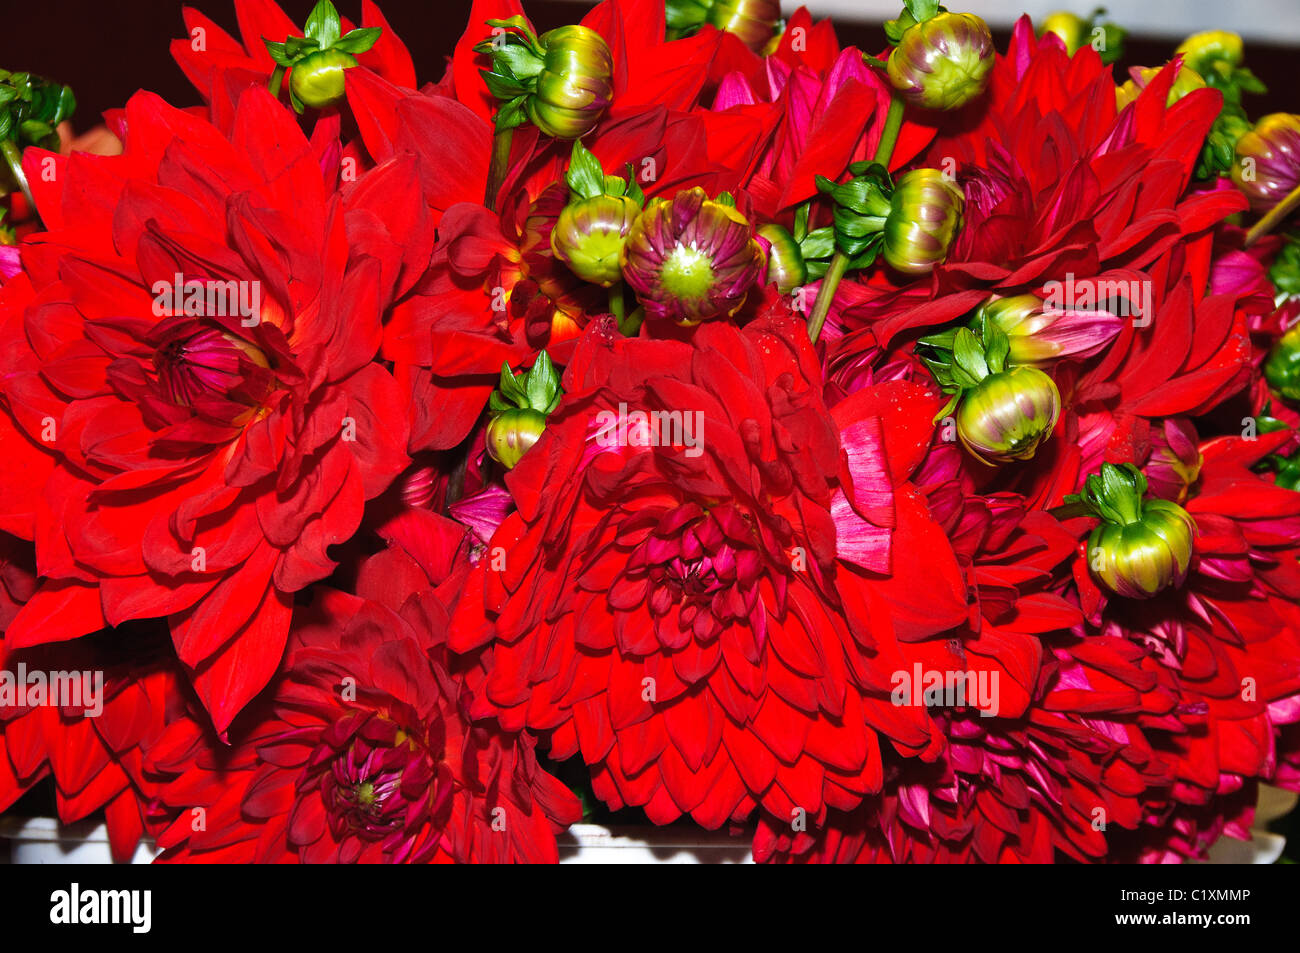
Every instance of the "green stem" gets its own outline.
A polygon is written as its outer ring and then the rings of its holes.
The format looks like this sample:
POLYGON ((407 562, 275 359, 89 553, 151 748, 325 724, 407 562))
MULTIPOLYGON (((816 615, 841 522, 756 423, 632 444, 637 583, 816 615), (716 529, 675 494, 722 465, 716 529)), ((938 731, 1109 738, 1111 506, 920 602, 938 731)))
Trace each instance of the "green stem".
POLYGON ((273 97, 278 99, 280 95, 282 81, 285 74, 285 69, 282 65, 277 64, 270 78, 268 88, 273 97))
POLYGON ((896 93, 891 96, 891 101, 884 129, 873 160, 887 167, 900 132, 904 113, 904 102, 896 93))
POLYGON ((841 251, 837 250, 832 259, 828 270, 821 283, 813 311, 808 320, 808 332, 812 342, 816 343, 820 334, 836 290, 847 269, 849 257, 841 251))
POLYGON ((504 182, 508 170, 513 134, 513 127, 502 129, 497 129, 494 135, 492 154, 484 201, 484 205, 491 211, 495 211, 496 196, 504 182))
POLYGON ((1297 186, 1247 232, 1244 243, 1247 248, 1260 238, 1267 234, 1300 205, 1300 186, 1297 186))
POLYGON ((30 206, 33 214, 39 215, 34 197, 22 167, 22 153, 10 139, 0 140, 0 149, 14 179, 20 187, 30 206))
POLYGON ((637 307, 627 315, 626 319, 620 319, 618 324, 620 331, 624 337, 633 338, 637 336, 644 321, 644 311, 642 307, 637 307))
POLYGON ((616 281, 608 290, 608 296, 610 312, 616 319, 621 329, 624 322, 625 316, 624 287, 622 281, 616 281))
MULTIPOLYGON (((845 273, 849 262, 848 256, 837 249, 819 288, 818 295, 808 322, 809 337, 814 343, 818 340, 837 288, 845 273)), ((904 111, 904 103, 898 95, 893 93, 882 134, 873 159, 887 167, 900 132, 904 111)))

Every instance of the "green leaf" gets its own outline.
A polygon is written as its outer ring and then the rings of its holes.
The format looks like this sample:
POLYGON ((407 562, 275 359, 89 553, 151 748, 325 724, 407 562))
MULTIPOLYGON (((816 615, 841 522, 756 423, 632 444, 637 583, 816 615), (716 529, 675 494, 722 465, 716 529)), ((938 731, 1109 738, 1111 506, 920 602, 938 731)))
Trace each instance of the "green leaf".
POLYGON ((305 26, 305 33, 306 37, 316 40, 322 48, 328 48, 340 38, 340 19, 337 10, 329 0, 319 0, 308 16, 305 26))
POLYGON ((568 170, 565 176, 565 180, 574 196, 580 198, 592 198, 605 194, 606 180, 600 161, 578 140, 574 140, 568 170))
POLYGON ((370 50, 382 35, 382 28, 376 27, 356 28, 332 44, 332 48, 351 54, 356 55, 370 50))

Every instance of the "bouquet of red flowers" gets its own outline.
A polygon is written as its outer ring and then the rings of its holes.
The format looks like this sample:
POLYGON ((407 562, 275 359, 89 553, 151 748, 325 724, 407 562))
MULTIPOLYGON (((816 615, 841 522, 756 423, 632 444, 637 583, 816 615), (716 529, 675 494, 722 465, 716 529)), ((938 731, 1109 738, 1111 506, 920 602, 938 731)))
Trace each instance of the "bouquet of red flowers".
POLYGON ((1116 77, 1121 30, 1065 16, 1017 23, 1004 51, 979 17, 907 0, 879 54, 840 45, 832 25, 766 0, 605 0, 577 23, 538 33, 516 0, 477 0, 442 79, 420 86, 409 53, 370 0, 356 26, 322 0, 299 26, 269 0, 237 0, 238 38, 190 8, 171 53, 206 105, 182 110, 145 91, 105 116, 110 155, 59 147, 72 91, 30 74, 0 72, 0 129, 9 225, 0 270, 0 808, 49 778, 65 823, 103 811, 119 858, 149 836, 168 862, 553 862, 559 833, 592 811, 749 837, 759 862, 1154 861, 1200 858, 1220 835, 1247 837, 1260 781, 1300 789, 1300 240, 1285 231, 1300 199, 1300 116, 1248 117, 1245 97, 1261 90, 1233 33, 1192 35, 1167 63, 1116 77))

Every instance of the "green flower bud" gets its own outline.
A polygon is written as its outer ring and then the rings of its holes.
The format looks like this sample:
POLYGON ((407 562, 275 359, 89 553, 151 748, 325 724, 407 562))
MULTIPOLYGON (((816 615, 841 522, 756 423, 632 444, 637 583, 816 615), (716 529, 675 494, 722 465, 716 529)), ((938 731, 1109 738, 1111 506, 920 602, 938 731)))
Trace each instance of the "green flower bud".
POLYGON ((559 139, 577 139, 591 130, 604 115, 612 99, 612 57, 606 41, 595 31, 579 25, 567 25, 543 34, 539 41, 546 51, 541 72, 537 75, 534 95, 527 100, 527 115, 543 133, 559 139))
POLYGON ((1238 66, 1243 62, 1243 43, 1241 37, 1235 33, 1218 30, 1212 30, 1191 35, 1178 46, 1175 52, 1183 55, 1185 64, 1198 73, 1203 75, 1209 72, 1216 63, 1223 63, 1230 68, 1238 66))
POLYGON ((781 20, 780 0, 714 0, 707 12, 707 21, 722 31, 738 36, 753 52, 762 53, 776 36, 781 20))
POLYGON ((527 373, 513 374, 508 364, 503 364, 498 389, 492 393, 489 403, 491 416, 485 433, 487 453, 508 469, 513 468, 527 450, 535 444, 545 430, 547 417, 558 405, 562 396, 558 375, 547 353, 543 350, 527 373))
POLYGON ((986 377, 963 394, 956 412, 956 427, 959 440, 978 459, 988 464, 1032 459, 1040 445, 1050 436, 1059 417, 1061 405, 1059 392, 1052 378, 1034 367, 1019 366, 986 377))
POLYGON ((1090 22, 1071 12, 1065 11, 1058 11, 1048 15, 1042 22, 1039 32, 1039 37, 1051 32, 1061 38, 1069 55, 1072 56, 1089 40, 1090 22))
POLYGON ((519 461, 523 454, 537 442, 546 427, 546 415, 534 410, 513 408, 502 412, 491 419, 486 430, 486 445, 489 455, 508 469, 512 469, 519 461))
POLYGON ((1263 364, 1262 370, 1266 381, 1273 390, 1289 401, 1300 401, 1300 323, 1288 329, 1277 341, 1270 350, 1263 364))
POLYGON ((357 59, 349 53, 329 49, 314 52, 297 62, 290 74, 289 83, 292 94, 304 105, 315 108, 323 108, 341 101, 345 94, 344 71, 358 65, 357 59))
POLYGON ((1300 115, 1277 113, 1265 116, 1237 140, 1231 174, 1233 182, 1246 196, 1255 212, 1265 214, 1278 204, 1300 184, 1300 115))
POLYGON ((640 204, 628 196, 601 195, 569 204, 563 209, 551 234, 551 249, 556 258, 561 259, 581 280, 609 287, 621 278, 621 253, 633 223, 642 210, 640 204))
POLYGON ((1099 473, 1090 476, 1079 494, 1066 498, 1067 502, 1081 504, 1084 509, 1103 521, 1089 534, 1087 556, 1090 574, 1098 584, 1113 593, 1127 598, 1146 599, 1172 585, 1179 586, 1185 581, 1192 555, 1195 525, 1189 514, 1176 503, 1160 499, 1144 499, 1148 483, 1139 469, 1131 464, 1103 464, 1099 473))
POLYGON ((306 107, 323 108, 340 102, 345 96, 344 71, 359 65, 355 55, 369 51, 383 31, 377 27, 356 29, 341 35, 341 19, 330 0, 319 0, 309 15, 302 36, 285 38, 284 42, 263 41, 276 66, 270 81, 270 91, 278 97, 285 70, 291 71, 289 88, 291 104, 298 113, 306 107))
POLYGON ((767 224, 758 228, 756 234, 767 243, 767 269, 766 280, 768 284, 774 284, 781 295, 789 294, 808 282, 808 270, 799 245, 788 230, 777 224, 767 224))
POLYGON ((1066 11, 1058 11, 1047 16, 1041 23, 1039 37, 1051 32, 1061 38, 1069 55, 1073 57, 1083 46, 1092 46, 1098 53, 1103 63, 1110 64, 1121 58, 1126 31, 1114 24, 1097 22, 1104 10, 1098 9, 1088 20, 1066 11))
POLYGON ((961 223, 964 195, 960 187, 935 169, 916 169, 903 174, 896 183, 883 229, 883 256, 890 266, 904 274, 925 275, 945 259, 950 245, 961 223))
POLYGON ((762 275, 763 256, 751 225, 728 199, 709 199, 701 187, 680 191, 671 200, 660 198, 652 200, 634 223, 623 250, 622 274, 650 318, 691 326, 710 319, 729 317, 742 307, 749 290, 762 275))
POLYGON ((903 32, 887 63, 887 73, 892 85, 909 105, 938 110, 951 110, 965 105, 985 90, 994 61, 994 46, 988 27, 980 17, 967 13, 957 14, 944 12, 914 24, 903 32))

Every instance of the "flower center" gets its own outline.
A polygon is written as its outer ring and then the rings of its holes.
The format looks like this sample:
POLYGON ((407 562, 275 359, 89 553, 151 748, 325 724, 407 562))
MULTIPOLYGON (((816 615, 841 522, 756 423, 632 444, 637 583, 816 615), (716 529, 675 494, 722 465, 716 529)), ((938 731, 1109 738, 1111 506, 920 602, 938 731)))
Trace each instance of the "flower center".
POLYGON ((251 408, 260 406, 274 387, 274 375, 263 352, 254 345, 218 327, 186 319, 177 319, 160 326, 155 337, 156 347, 153 359, 157 394, 171 404, 223 422, 233 422, 247 416, 251 408))
POLYGON ((429 815, 434 800, 435 754, 398 727, 390 718, 375 712, 350 712, 325 731, 302 784, 319 783, 321 797, 336 839, 352 834, 367 840, 380 840, 396 831, 412 827, 412 816, 429 815))
POLYGON ((704 299, 714 286, 715 278, 711 257, 692 241, 689 245, 679 242, 665 258, 661 271, 661 282, 666 291, 680 299, 704 299))
POLYGON ((648 610, 655 619, 656 638, 664 646, 678 648, 692 637, 703 643, 711 642, 731 623, 748 619, 756 604, 763 560, 754 547, 753 531, 746 519, 726 505, 707 511, 692 503, 664 515, 657 530, 645 538, 631 554, 626 582, 629 588, 642 588, 648 610))

